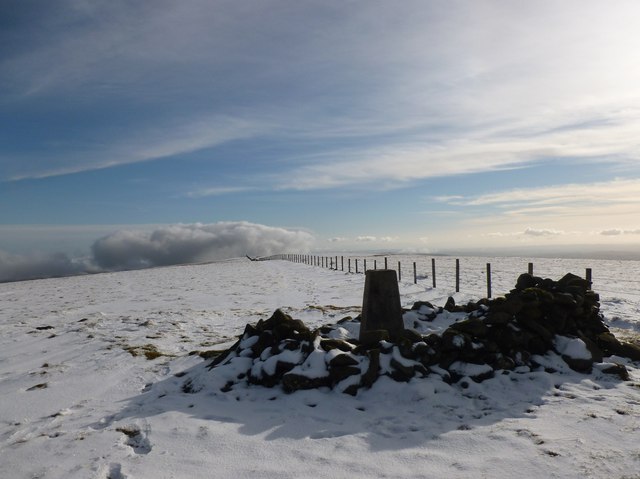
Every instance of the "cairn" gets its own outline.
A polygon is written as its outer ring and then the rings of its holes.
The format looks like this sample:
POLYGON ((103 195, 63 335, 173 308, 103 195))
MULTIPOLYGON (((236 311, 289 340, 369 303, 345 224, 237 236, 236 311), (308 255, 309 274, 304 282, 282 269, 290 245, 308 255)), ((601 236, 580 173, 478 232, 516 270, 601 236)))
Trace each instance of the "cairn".
MULTIPOLYGON (((356 339, 343 334, 360 326, 360 318, 344 318, 334 325, 311 330, 302 322, 278 310, 269 319, 247 326, 235 344, 212 361, 209 368, 232 367, 238 371, 237 375, 224 386, 223 391, 228 391, 241 382, 269 387, 281 386, 287 393, 304 389, 328 387, 354 396, 360 388, 369 388, 382 375, 401 382, 437 373, 447 383, 455 383, 464 378, 480 382, 499 374, 520 373, 541 370, 556 372, 541 365, 540 358, 551 352, 560 355, 570 368, 581 373, 590 374, 595 363, 601 363, 605 357, 619 356, 640 362, 640 347, 620 341, 610 332, 600 311, 599 295, 591 290, 589 281, 569 273, 557 281, 524 274, 518 278, 515 288, 502 297, 457 305, 451 297, 443 307, 436 307, 428 302, 416 302, 412 308, 413 314, 404 316, 413 318, 412 327, 395 330, 391 336, 373 337, 366 334, 356 339), (441 334, 422 335, 420 331, 440 314, 465 313, 441 334)), ((624 380, 629 379, 626 367, 616 363, 603 368, 603 372, 617 375, 624 380)))

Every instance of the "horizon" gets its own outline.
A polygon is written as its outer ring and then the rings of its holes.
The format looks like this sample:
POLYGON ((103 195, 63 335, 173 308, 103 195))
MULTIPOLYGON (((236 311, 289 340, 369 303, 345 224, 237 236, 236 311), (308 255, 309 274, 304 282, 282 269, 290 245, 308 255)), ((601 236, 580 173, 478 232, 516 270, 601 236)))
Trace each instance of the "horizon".
POLYGON ((438 2, 411 0, 402 4, 328 1, 316 5, 280 0, 241 2, 163 1, 134 5, 129 2, 58 0, 43 5, 17 0, 0 4, 0 245, 0 273, 14 270, 54 272, 165 264, 233 255, 238 244, 252 252, 331 250, 445 251, 609 249, 631 255, 640 245, 640 63, 635 52, 640 50, 639 3, 622 0, 613 8, 596 0, 510 4, 496 0, 438 2))

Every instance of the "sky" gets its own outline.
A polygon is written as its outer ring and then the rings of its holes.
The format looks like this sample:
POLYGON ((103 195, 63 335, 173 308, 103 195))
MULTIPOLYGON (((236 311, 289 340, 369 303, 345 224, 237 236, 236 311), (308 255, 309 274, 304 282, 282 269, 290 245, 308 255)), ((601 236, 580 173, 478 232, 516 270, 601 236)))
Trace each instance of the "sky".
POLYGON ((618 244, 640 244, 640 30, 640 3, 634 0, 496 1, 387 1, 199 0, 136 2, 121 0, 3 0, 0 4, 0 250, 6 256, 63 253, 71 258, 95 252, 96 241, 112 235, 151 235, 172 228, 209 232, 250 224, 250 231, 280 235, 282 230, 310 236, 302 244, 295 234, 291 246, 312 251, 369 249, 432 252, 451 248, 618 244))

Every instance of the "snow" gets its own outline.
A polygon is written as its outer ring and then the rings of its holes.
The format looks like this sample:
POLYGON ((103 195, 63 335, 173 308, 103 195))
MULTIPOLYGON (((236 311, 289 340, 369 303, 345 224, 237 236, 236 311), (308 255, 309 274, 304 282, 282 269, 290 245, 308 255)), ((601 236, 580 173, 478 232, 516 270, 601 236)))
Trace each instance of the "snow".
MULTIPOLYGON (((349 377, 336 390, 320 389, 286 394, 280 389, 248 386, 225 393, 219 390, 229 378, 219 377, 196 352, 229 348, 248 324, 267 318, 278 308, 314 327, 359 314, 364 276, 281 261, 255 262, 233 261, 76 277, 0 284, 0 476, 15 478, 85 478, 112 479, 205 477, 228 478, 305 478, 560 477, 564 478, 635 477, 640 466, 640 365, 618 356, 604 361, 626 364, 632 380, 622 381, 596 367, 589 376, 571 371, 559 355, 583 358, 587 347, 577 338, 558 338, 557 353, 535 358, 538 363, 558 373, 519 371, 497 375, 480 383, 465 381, 449 386, 437 373, 402 384, 385 377, 354 397, 339 392, 348 386, 349 377), (199 378, 198 392, 184 390, 186 377, 199 378), (149 360, 144 354, 152 345, 162 355, 149 360)), ((557 279, 569 271, 579 274, 584 266, 594 268, 594 289, 601 294, 602 311, 616 335, 636 336, 639 331, 640 284, 631 280, 640 265, 632 261, 535 260, 537 274, 557 279)), ((441 307, 450 294, 460 303, 484 296, 484 264, 493 262, 494 292, 508 292, 521 270, 526 270, 526 261, 518 258, 463 258, 462 293, 454 293, 450 273, 438 270, 438 288, 432 290, 429 278, 414 286, 411 278, 400 285, 404 308, 421 299, 441 307)), ((421 334, 440 331, 462 317, 451 312, 421 334)), ((461 375, 481 374, 482 365, 459 364, 461 375)), ((432 312, 425 307, 404 316, 405 324, 432 312)), ((318 361, 307 364, 318 375, 327 370, 323 354, 318 361)), ((245 371, 249 358, 238 357, 237 371, 245 371)), ((263 368, 270 369, 273 356, 264 359, 263 368)), ((355 333, 344 329, 338 336, 355 333)))
POLYGON ((557 335, 554 341, 554 345, 556 349, 560 354, 568 356, 575 359, 590 359, 592 356, 584 342, 580 339, 561 336, 557 335))

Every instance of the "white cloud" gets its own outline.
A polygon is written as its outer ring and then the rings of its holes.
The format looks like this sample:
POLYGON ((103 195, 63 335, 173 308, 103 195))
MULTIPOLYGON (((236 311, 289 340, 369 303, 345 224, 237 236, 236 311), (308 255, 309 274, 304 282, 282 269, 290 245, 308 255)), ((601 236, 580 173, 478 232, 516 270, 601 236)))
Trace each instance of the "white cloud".
POLYGON ((89 261, 84 259, 71 259, 65 254, 60 253, 44 254, 40 253, 34 254, 10 254, 0 250, 0 282, 24 280, 51 277, 57 277, 66 276, 91 272, 95 270, 89 261))
POLYGON ((598 233, 601 235, 606 236, 612 236, 633 235, 640 235, 640 229, 631 230, 627 230, 615 228, 613 229, 604 230, 598 233))
POLYGON ((455 205, 484 207, 489 206, 498 206, 515 215, 528 215, 535 213, 556 215, 566 211, 583 211, 588 215, 590 207, 637 207, 640 203, 640 179, 632 178, 628 179, 617 179, 610 181, 593 183, 556 185, 548 187, 526 188, 509 190, 472 197, 455 197, 452 201, 446 197, 435 198, 440 201, 451 202, 455 205))
POLYGON ((208 261, 247 255, 252 256, 267 256, 283 252, 308 251, 313 241, 313 236, 308 232, 267 226, 245 222, 221 222, 212 224, 173 225, 156 229, 152 233, 122 230, 100 239, 95 242, 92 249, 96 264, 105 269, 125 269, 208 261))
POLYGON ((360 242, 373 242, 377 241, 377 237, 373 236, 368 236, 365 235, 361 236, 357 236, 355 239, 355 241, 360 242))
POLYGON ((61 253, 10 254, 0 250, 0 282, 108 271, 114 271, 210 261, 245 256, 265 256, 287 252, 308 252, 314 240, 313 236, 305 231, 274 227, 246 222, 220 222, 212 224, 182 224, 157 227, 151 231, 140 229, 121 229, 95 241, 92 248, 92 256, 84 258, 73 258, 61 253))
POLYGON ((542 229, 526 228, 522 235, 539 237, 542 236, 558 236, 566 233, 562 231, 551 230, 547 229, 542 229))

